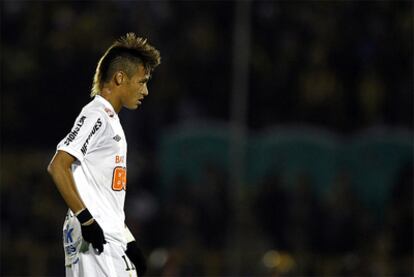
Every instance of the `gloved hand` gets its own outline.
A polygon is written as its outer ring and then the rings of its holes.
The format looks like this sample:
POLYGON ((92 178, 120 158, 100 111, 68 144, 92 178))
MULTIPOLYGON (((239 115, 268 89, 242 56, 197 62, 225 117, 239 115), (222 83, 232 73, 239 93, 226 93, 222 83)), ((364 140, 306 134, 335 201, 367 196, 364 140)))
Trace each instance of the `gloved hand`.
POLYGON ((146 260, 143 254, 136 241, 132 241, 127 244, 127 249, 125 252, 132 263, 134 264, 139 277, 141 277, 146 273, 147 267, 146 260))
POLYGON ((82 236, 84 240, 92 244, 93 248, 98 252, 98 254, 102 253, 104 249, 103 244, 107 243, 104 237, 103 230, 95 220, 87 209, 85 209, 78 214, 77 213, 77 217, 81 224, 81 228, 82 236))

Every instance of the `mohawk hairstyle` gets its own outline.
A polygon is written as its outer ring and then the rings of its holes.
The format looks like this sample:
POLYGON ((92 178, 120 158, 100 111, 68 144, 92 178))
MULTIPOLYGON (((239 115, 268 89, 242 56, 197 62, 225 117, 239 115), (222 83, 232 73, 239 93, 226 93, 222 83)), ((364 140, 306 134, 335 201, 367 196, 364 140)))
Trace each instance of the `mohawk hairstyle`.
POLYGON ((161 59, 159 51, 147 42, 147 40, 141 37, 137 37, 134 33, 127 33, 127 34, 114 42, 108 49, 98 62, 92 85, 91 98, 100 93, 104 83, 109 81, 117 71, 123 71, 130 77, 135 73, 139 65, 143 65, 147 73, 151 73, 160 63, 161 59))

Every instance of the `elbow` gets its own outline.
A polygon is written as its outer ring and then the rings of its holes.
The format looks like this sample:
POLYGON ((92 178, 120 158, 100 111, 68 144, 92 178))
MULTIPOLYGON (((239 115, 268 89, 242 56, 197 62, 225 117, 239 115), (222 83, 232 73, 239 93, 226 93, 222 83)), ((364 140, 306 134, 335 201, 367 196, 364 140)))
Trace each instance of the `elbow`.
POLYGON ((52 159, 47 167, 47 171, 52 177, 56 175, 58 175, 71 169, 71 166, 74 160, 68 153, 67 155, 64 153, 58 152, 52 159))
POLYGON ((53 163, 49 163, 49 165, 47 167, 47 172, 50 174, 48 175, 53 175, 53 171, 54 171, 52 164, 53 163))
POLYGON ((51 177, 52 176, 55 174, 56 170, 56 164, 53 162, 51 162, 47 167, 47 171, 51 177))

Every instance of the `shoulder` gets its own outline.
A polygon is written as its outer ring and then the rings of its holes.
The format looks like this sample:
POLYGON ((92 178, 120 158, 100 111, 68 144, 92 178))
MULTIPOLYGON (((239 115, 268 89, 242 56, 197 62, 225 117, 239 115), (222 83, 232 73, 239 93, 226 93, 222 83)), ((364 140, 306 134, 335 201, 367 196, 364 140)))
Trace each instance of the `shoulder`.
POLYGON ((85 131, 93 129, 92 130, 95 132, 104 130, 108 124, 107 123, 107 118, 104 111, 93 105, 88 104, 82 109, 80 114, 78 118, 78 121, 83 123, 81 124, 85 126, 85 131))
POLYGON ((105 112, 105 107, 95 100, 93 100, 83 107, 81 114, 82 114, 91 118, 95 118, 96 119, 101 118, 101 120, 106 121, 107 121, 108 115, 106 111, 105 112))

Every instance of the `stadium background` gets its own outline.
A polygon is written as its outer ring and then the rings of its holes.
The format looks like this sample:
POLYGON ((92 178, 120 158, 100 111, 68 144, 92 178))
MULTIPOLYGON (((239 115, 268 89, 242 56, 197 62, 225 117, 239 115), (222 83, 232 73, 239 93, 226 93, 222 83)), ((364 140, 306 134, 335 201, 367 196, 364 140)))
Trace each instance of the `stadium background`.
POLYGON ((117 37, 131 30, 147 38, 162 52, 162 64, 156 71, 149 85, 150 95, 137 112, 121 111, 121 117, 128 140, 129 152, 128 169, 127 222, 148 256, 149 275, 160 276, 339 276, 380 276, 413 275, 413 4, 409 1, 255 1, 251 2, 211 1, 81 1, 1 1, 1 276, 62 276, 64 271, 61 229, 66 207, 45 170, 59 140, 65 136, 82 106, 89 101, 89 91, 96 64, 106 47, 117 37))

